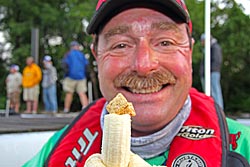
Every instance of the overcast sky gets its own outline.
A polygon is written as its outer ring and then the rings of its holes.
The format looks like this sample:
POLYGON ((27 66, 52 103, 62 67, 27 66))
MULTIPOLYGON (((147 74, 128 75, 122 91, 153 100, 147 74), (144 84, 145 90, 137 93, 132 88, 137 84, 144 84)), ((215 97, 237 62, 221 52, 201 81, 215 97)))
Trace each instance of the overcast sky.
POLYGON ((236 2, 242 4, 245 9, 245 11, 244 12, 249 15, 250 15, 250 0, 235 0, 236 2))

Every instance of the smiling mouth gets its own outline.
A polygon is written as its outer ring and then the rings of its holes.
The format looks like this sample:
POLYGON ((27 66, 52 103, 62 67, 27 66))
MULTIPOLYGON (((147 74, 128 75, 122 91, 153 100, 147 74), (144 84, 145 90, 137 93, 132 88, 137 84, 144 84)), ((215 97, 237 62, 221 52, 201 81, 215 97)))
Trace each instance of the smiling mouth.
POLYGON ((127 91, 132 92, 130 93, 141 94, 147 94, 154 93, 158 92, 169 85, 171 84, 164 84, 166 85, 158 86, 150 87, 146 88, 142 88, 138 89, 138 88, 122 87, 124 89, 127 91))
POLYGON ((146 94, 155 93, 160 91, 168 86, 176 84, 176 80, 174 76, 169 72, 155 72, 149 75, 145 76, 139 76, 137 73, 133 72, 132 73, 120 75, 115 79, 114 83, 117 88, 121 88, 132 93, 137 94, 146 94))

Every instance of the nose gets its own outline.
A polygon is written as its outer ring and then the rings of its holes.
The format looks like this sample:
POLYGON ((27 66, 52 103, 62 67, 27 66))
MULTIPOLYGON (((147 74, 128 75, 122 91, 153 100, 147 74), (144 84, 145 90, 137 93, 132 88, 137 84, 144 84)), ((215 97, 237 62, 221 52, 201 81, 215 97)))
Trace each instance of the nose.
POLYGON ((134 55, 133 70, 137 72, 140 75, 144 76, 153 71, 157 69, 159 62, 158 64, 158 59, 156 54, 155 53, 150 47, 149 43, 145 40, 142 40, 138 45, 136 51, 134 55))

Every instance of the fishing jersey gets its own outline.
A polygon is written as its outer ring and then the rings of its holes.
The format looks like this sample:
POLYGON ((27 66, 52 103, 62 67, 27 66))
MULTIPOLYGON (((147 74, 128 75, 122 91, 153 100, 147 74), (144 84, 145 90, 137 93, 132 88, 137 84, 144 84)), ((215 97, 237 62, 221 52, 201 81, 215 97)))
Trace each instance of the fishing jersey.
MULTIPOLYGON (((190 94, 192 105, 191 113, 188 119, 184 124, 179 132, 172 142, 169 150, 162 155, 146 160, 150 165, 161 165, 166 164, 174 167, 186 165, 189 163, 200 167, 225 166, 233 166, 230 158, 235 156, 234 154, 228 158, 232 153, 227 151, 229 146, 226 141, 230 142, 230 150, 240 154, 250 161, 250 128, 246 127, 231 119, 227 118, 226 121, 227 123, 223 125, 219 120, 223 121, 223 115, 217 115, 218 110, 214 106, 214 101, 210 98, 198 92, 194 89, 191 89, 190 94), (227 135, 227 124, 228 126, 230 135, 227 135), (226 164, 227 160, 230 164, 226 164)), ((106 101, 104 99, 100 99, 92 104, 75 119, 72 124, 55 133, 35 157, 24 165, 24 167, 31 166, 70 166, 82 166, 87 158, 94 153, 100 153, 101 149, 101 142, 102 132, 100 124, 100 117, 102 109, 106 101)), ((244 161, 240 155, 239 161, 244 161)))

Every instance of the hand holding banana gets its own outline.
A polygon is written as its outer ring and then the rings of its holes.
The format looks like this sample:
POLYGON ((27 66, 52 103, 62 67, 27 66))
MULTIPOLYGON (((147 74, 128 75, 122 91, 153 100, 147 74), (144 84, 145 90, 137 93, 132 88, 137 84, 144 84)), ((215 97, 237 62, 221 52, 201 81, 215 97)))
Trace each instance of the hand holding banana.
POLYGON ((109 114, 104 117, 104 128, 102 142, 102 147, 101 154, 96 153, 90 156, 85 163, 84 167, 152 167, 150 165, 136 154, 135 154, 130 151, 131 125, 131 116, 135 116, 135 111, 133 107, 132 103, 128 102, 124 96, 120 92, 106 107, 109 113, 109 114))

